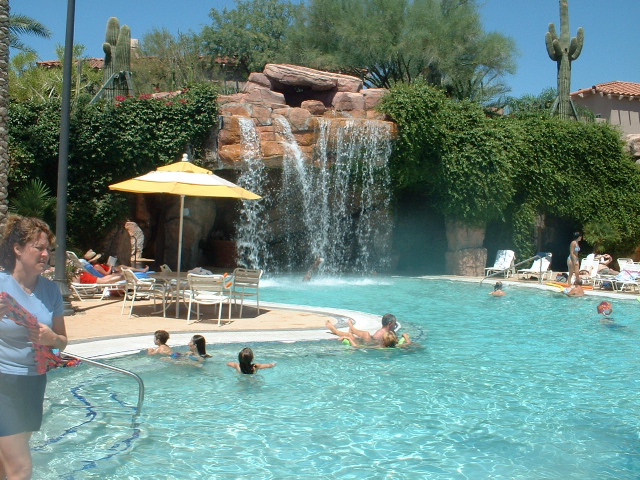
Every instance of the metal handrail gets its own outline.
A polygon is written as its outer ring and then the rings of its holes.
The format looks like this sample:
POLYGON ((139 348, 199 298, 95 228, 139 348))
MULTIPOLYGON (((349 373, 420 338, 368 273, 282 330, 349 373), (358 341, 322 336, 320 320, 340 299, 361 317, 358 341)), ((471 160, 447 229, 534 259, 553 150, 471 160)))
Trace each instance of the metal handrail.
POLYGON ((140 415, 144 399, 144 384, 140 376, 130 371, 106 364, 93 360, 73 354, 62 352, 63 356, 68 356, 99 367, 114 371, 133 377, 138 383, 139 388, 138 401, 136 408, 136 416, 140 415))
POLYGON ((538 255, 534 255, 536 256, 531 257, 505 269, 499 270, 491 274, 484 277, 480 282, 480 285, 486 279, 494 276, 499 274, 503 274, 506 271, 513 269, 523 264, 537 259, 543 258, 545 257, 538 255))

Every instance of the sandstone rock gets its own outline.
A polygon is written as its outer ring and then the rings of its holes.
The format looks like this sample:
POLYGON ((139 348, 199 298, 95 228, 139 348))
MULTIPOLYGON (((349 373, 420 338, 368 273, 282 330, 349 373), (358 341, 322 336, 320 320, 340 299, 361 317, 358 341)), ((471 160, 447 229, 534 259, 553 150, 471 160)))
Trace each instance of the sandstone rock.
POLYGON ((311 131, 309 132, 294 133, 294 137, 296 141, 300 147, 307 146, 313 146, 316 140, 316 136, 314 132, 311 131))
POLYGON ((230 116, 234 115, 247 116, 247 117, 252 116, 252 112, 254 107, 252 104, 231 102, 221 105, 220 110, 220 115, 230 116))
POLYGON ((446 273, 450 275, 473 276, 483 276, 487 258, 487 250, 484 248, 471 248, 452 252, 450 251, 445 253, 446 273))
POLYGON ((368 111, 374 109, 381 99, 389 90, 382 88, 373 88, 371 89, 365 89, 361 92, 365 99, 365 106, 368 111))
POLYGON ((321 71, 305 67, 285 64, 267 64, 263 72, 272 82, 273 88, 277 89, 282 86, 307 89, 318 91, 335 90, 342 92, 358 92, 362 87, 362 82, 359 78, 351 76, 321 71))
POLYGON ((265 161, 270 160, 272 161, 276 159, 281 160, 284 155, 284 147, 282 143, 275 141, 270 142, 262 142, 261 144, 263 157, 265 161))
MULTIPOLYGON (((262 73, 254 72, 249 75, 247 83, 251 83, 256 84, 263 87, 271 88, 271 82, 269 78, 262 73)), ((246 89, 246 84, 245 87, 246 89)))
POLYGON ((312 115, 323 115, 326 110, 326 108, 322 101, 318 100, 306 100, 301 102, 301 108, 308 110, 312 115))
POLYGON ((276 137, 275 128, 273 125, 261 126, 255 127, 259 135, 261 142, 276 141, 276 137))
POLYGON ((333 99, 332 106, 337 111, 365 110, 365 102, 363 94, 344 92, 338 92, 333 99))
POLYGON ((630 134, 626 136, 627 147, 630 154, 636 159, 640 159, 640 134, 630 134))
POLYGON ((226 145, 220 145, 218 150, 219 160, 225 163, 232 164, 237 163, 242 161, 242 147, 237 142, 236 144, 226 145))
POLYGON ((386 121, 390 121, 390 120, 386 114, 372 110, 367 110, 366 113, 366 118, 372 120, 386 121))
POLYGON ((240 103, 244 101, 244 94, 238 93, 237 94, 227 95, 219 95, 217 98, 217 102, 219 105, 223 105, 227 103, 240 103))
POLYGON ((263 87, 256 87, 248 93, 244 94, 244 102, 261 104, 264 106, 272 108, 281 108, 287 105, 283 93, 275 92, 263 87))
POLYGON ((311 117, 311 113, 307 110, 302 108, 292 108, 288 110, 287 115, 285 115, 291 125, 292 132, 304 132, 309 130, 311 125, 310 121, 311 117))
POLYGON ((256 125, 272 125, 272 120, 271 113, 272 109, 271 109, 257 104, 253 106, 253 111, 251 116, 255 121, 256 125))

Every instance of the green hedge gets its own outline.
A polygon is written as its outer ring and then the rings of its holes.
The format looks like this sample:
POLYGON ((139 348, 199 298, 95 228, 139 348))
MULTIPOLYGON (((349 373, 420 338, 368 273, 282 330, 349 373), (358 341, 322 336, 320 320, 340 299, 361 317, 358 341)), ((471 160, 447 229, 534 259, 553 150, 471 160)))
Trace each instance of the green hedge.
POLYGON ((399 136, 392 159, 392 169, 396 192, 408 190, 422 192, 434 199, 434 207, 446 215, 459 218, 470 224, 485 224, 490 221, 508 221, 514 224, 513 242, 523 255, 533 249, 533 225, 536 213, 553 215, 581 225, 593 222, 610 224, 619 235, 618 247, 633 248, 640 240, 640 169, 626 152, 619 130, 604 123, 581 123, 543 116, 519 117, 487 116, 480 105, 448 99, 442 92, 424 84, 400 85, 384 97, 380 110, 390 115, 399 124, 399 136))
MULTIPOLYGON (((78 105, 72 115, 70 135, 68 201, 68 232, 70 245, 86 245, 90 239, 99 239, 116 223, 128 215, 125 196, 110 192, 107 185, 154 170, 158 166, 178 160, 189 144, 194 158, 201 156, 204 143, 217 121, 218 115, 215 86, 197 85, 174 98, 154 99, 147 95, 136 98, 121 98, 114 104, 78 105)), ((54 193, 57 189, 57 177, 60 107, 57 99, 46 103, 11 103, 9 108, 10 162, 9 190, 11 195, 23 188, 28 178, 41 178, 54 193)))

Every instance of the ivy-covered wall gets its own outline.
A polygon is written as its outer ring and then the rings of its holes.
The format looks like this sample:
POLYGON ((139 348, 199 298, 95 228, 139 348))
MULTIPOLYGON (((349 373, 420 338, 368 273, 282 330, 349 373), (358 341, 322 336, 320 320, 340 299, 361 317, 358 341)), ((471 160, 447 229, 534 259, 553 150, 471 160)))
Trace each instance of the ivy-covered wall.
POLYGON ((537 215, 542 214, 566 219, 568 225, 608 224, 618 233, 616 244, 608 247, 631 252, 640 240, 640 169, 626 152, 619 132, 608 124, 565 121, 545 115, 533 115, 520 117, 488 116, 477 103, 451 101, 441 92, 424 84, 400 85, 384 98, 380 108, 398 123, 399 135, 392 161, 396 193, 411 192, 429 201, 434 209, 447 216, 458 218, 469 224, 484 225, 500 222, 513 226, 512 238, 504 239, 505 247, 514 246, 520 259, 535 253, 535 224, 537 215))
MULTIPOLYGON (((187 147, 191 146, 192 158, 200 158, 205 140, 217 122, 218 114, 215 87, 199 84, 172 98, 155 99, 148 95, 142 95, 138 98, 120 98, 113 104, 79 104, 72 113, 70 137, 68 199, 68 234, 70 247, 85 247, 96 243, 112 226, 126 217, 129 213, 125 195, 109 191, 107 185, 149 172, 159 166, 179 160, 187 147)), ((9 182, 10 196, 24 187, 29 178, 41 178, 54 193, 57 188, 57 175, 60 109, 59 100, 41 103, 24 103, 12 102, 9 109, 10 159, 11 165, 9 182)))

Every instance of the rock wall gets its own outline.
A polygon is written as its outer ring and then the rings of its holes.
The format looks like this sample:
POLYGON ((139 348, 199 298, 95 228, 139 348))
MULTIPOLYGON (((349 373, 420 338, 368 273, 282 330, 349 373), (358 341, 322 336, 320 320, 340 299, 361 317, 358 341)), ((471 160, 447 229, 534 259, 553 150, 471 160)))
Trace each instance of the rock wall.
MULTIPOLYGON (((294 137, 306 159, 310 159, 317 140, 318 118, 373 120, 389 122, 388 118, 374 109, 387 89, 364 89, 361 79, 352 76, 330 73, 299 66, 268 64, 262 73, 251 73, 242 93, 219 96, 221 121, 217 139, 218 143, 217 153, 219 161, 230 166, 235 166, 242 161, 241 132, 239 122, 239 117, 248 117, 253 120, 259 134, 263 158, 267 167, 276 167, 281 165, 285 147, 274 123, 274 119, 280 117, 288 120, 294 137)), ((393 126, 393 132, 397 132, 394 124, 390 122, 393 126)))

